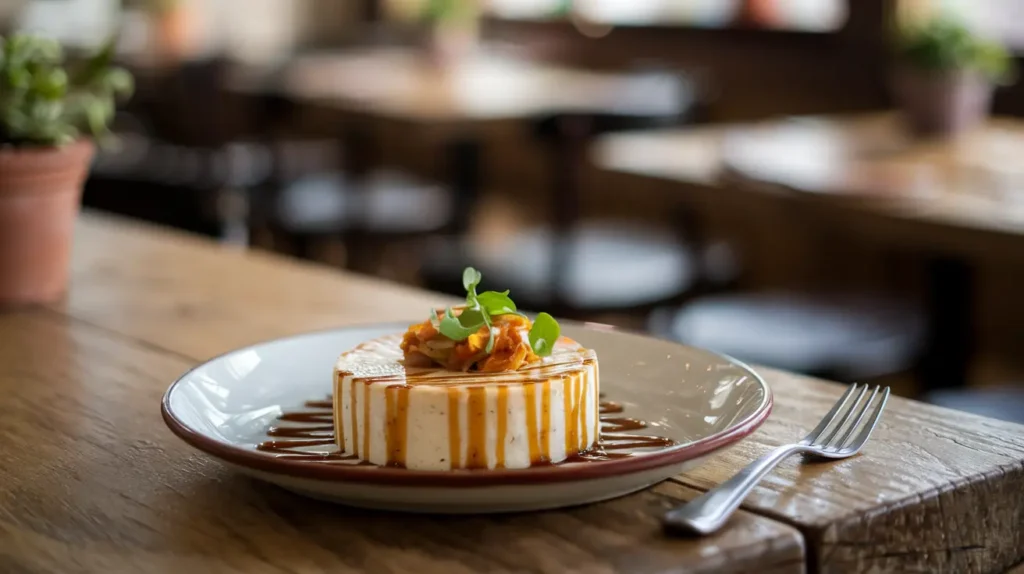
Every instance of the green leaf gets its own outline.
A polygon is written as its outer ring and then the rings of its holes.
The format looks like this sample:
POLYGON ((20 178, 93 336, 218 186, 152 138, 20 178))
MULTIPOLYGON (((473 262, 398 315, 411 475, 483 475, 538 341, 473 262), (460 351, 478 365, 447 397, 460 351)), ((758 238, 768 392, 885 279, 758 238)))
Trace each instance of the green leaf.
POLYGON ((560 328, 557 322, 550 314, 543 312, 537 315, 529 332, 529 341, 534 352, 540 356, 549 356, 560 335, 560 328))
POLYGON ((63 69, 59 68, 55 68, 41 71, 35 75, 32 88, 43 98, 49 100, 56 100, 64 97, 67 90, 68 84, 68 80, 67 75, 63 69))
POLYGON ((475 292, 476 287, 478 286, 482 279, 481 273, 472 267, 467 267, 463 273, 463 284, 467 292, 475 292))
POLYGON ((1016 73, 1015 61, 1004 46, 975 35, 966 24, 948 15, 942 14, 925 22, 901 26, 897 29, 896 46, 897 56, 905 63, 925 70, 944 71, 962 69, 974 69, 989 77, 993 81, 1002 83, 1012 80, 1016 73))
POLYGON ((472 327, 464 326, 454 314, 450 307, 445 310, 445 316, 440 320, 439 330, 441 334, 450 339, 456 341, 460 341, 464 340, 479 330, 483 323, 472 327))
POLYGON ((495 338, 494 335, 494 329, 489 326, 489 337, 488 342, 484 351, 489 354, 493 352, 495 338))
POLYGON ((106 145, 111 134, 109 126, 114 114, 117 97, 130 95, 134 88, 132 76, 125 70, 111 66, 114 54, 114 37, 75 73, 68 72, 60 43, 52 39, 28 34, 16 34, 9 37, 0 37, 0 143, 18 146, 58 146, 82 137, 90 137, 101 145, 106 145))
POLYGON ((464 22, 471 21, 476 15, 476 8, 473 0, 427 0, 422 4, 421 11, 422 17, 429 22, 464 22))
POLYGON ((126 97, 132 95, 135 89, 134 78, 127 70, 120 68, 111 68, 104 77, 104 85, 114 94, 126 97))
POLYGON ((483 310, 478 308, 473 308, 471 309, 465 309, 458 317, 460 324, 467 328, 475 326, 477 328, 482 325, 489 323, 489 319, 485 314, 483 310))
POLYGON ((111 35, 103 45, 97 50, 95 54, 82 65, 73 76, 74 80, 74 84, 81 86, 89 85, 96 81, 100 76, 110 69, 115 54, 117 39, 116 35, 111 35))
POLYGON ((515 304, 508 295, 509 291, 507 290, 503 292, 489 291, 482 292, 477 296, 477 300, 480 306, 491 316, 506 314, 516 313, 517 309, 515 304))

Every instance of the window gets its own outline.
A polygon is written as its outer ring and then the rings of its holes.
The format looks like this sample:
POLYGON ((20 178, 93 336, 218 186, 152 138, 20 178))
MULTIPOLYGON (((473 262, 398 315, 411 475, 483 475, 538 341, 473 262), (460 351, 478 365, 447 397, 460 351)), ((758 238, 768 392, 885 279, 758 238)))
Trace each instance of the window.
POLYGON ((580 17, 597 23, 620 25, 674 25, 713 28, 746 27, 817 32, 833 31, 842 27, 846 20, 849 0, 488 0, 489 11, 495 16, 509 18, 549 19, 563 17, 572 10, 580 17))

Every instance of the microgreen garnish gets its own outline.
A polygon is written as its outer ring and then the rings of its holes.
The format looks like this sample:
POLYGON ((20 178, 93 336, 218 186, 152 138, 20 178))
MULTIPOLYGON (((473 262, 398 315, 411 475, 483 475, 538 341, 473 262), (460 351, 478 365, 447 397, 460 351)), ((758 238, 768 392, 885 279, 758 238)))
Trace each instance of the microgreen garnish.
POLYGON ((553 347, 560 335, 560 328, 557 322, 552 316, 547 313, 540 313, 534 321, 529 333, 529 341, 535 353, 540 356, 546 356, 551 354, 553 347))
POLYGON ((481 281, 482 279, 482 274, 478 271, 471 267, 467 267, 464 271, 463 276, 463 284, 467 292, 475 296, 475 290, 481 281))
MULTIPOLYGON (((439 321, 435 314, 431 314, 431 321, 442 335, 456 341, 462 341, 486 326, 490 332, 485 351, 491 353, 494 347, 494 330, 492 326, 492 317, 508 314, 520 314, 515 304, 509 296, 509 290, 503 292, 489 291, 477 294, 476 289, 482 279, 482 273, 471 267, 467 267, 463 273, 463 285, 467 292, 465 307, 457 317, 452 308, 448 307, 439 321)), ((549 356, 560 334, 559 325, 552 316, 542 312, 533 323, 529 333, 529 341, 534 353, 540 356, 549 356)))
POLYGON ((506 314, 517 313, 516 304, 508 297, 509 291, 507 290, 503 292, 487 291, 482 293, 477 296, 477 300, 482 308, 491 316, 506 314))
POLYGON ((444 317, 441 318, 441 323, 438 329, 441 335, 455 341, 462 341, 479 330, 480 325, 464 326, 457 316, 456 317, 451 307, 444 310, 444 317))

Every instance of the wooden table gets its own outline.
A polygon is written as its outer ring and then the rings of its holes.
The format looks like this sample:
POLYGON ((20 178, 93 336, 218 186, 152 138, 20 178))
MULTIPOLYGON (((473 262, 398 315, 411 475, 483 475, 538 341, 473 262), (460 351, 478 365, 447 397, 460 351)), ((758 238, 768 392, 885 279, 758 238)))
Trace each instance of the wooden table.
MULTIPOLYGON (((283 98, 319 118, 315 124, 336 134, 343 142, 351 171, 357 178, 379 164, 385 150, 379 134, 381 124, 396 126, 400 133, 425 134, 440 145, 439 164, 444 165, 451 198, 451 221, 446 230, 457 233, 465 232, 482 189, 485 146, 484 128, 506 122, 536 121, 549 114, 576 112, 609 112, 648 108, 652 90, 636 94, 636 82, 627 82, 623 74, 592 72, 552 65, 520 57, 491 44, 484 44, 478 51, 456 63, 443 67, 430 63, 425 53, 405 47, 370 46, 299 55, 279 67, 236 66, 226 85, 233 93, 255 101, 283 98)), ((681 96, 667 93, 671 105, 676 105, 681 96)))
POLYGON ((244 94, 274 93, 299 101, 437 128, 468 125, 483 122, 526 119, 553 112, 599 112, 627 106, 638 97, 649 102, 651 93, 637 94, 632 90, 635 83, 624 82, 624 74, 595 72, 554 65, 518 57, 496 47, 486 45, 478 52, 446 68, 433 65, 418 51, 400 47, 351 48, 343 51, 306 54, 295 58, 273 74, 258 67, 240 67, 229 81, 229 89, 244 94))
POLYGON ((643 179, 677 184, 678 189, 707 202, 741 198, 768 201, 790 208, 800 206, 801 214, 819 217, 850 232, 928 254, 929 316, 933 324, 923 374, 929 388, 963 384, 972 358, 974 273, 972 263, 979 260, 1021 263, 1024 250, 1024 169, 1018 160, 1024 150, 1024 121, 998 117, 962 137, 948 141, 920 141, 908 136, 894 113, 872 113, 841 116, 802 117, 688 130, 665 130, 607 136, 593 150, 595 162, 603 169, 643 179))
POLYGON ((1024 149, 1024 121, 997 117, 978 129, 952 141, 916 141, 908 136, 892 113, 862 114, 790 118, 743 124, 731 124, 689 129, 670 129, 619 134, 604 137, 593 149, 593 159, 601 168, 648 178, 715 188, 715 194, 725 193, 741 179, 753 184, 769 184, 793 193, 778 196, 790 201, 803 200, 854 209, 871 217, 870 223, 883 225, 879 232, 922 248, 946 251, 969 257, 1010 259, 1018 261, 1024 241, 1024 168, 1018 160, 1024 149), (890 223, 897 221, 908 223, 901 232, 890 223))
MULTIPOLYGON (((676 82, 664 82, 664 75, 645 77, 638 72, 596 72, 551 64, 518 56, 499 46, 484 44, 475 53, 445 67, 430 63, 424 52, 402 47, 365 47, 302 55, 291 60, 272 74, 264 69, 239 67, 228 83, 229 90, 251 98, 284 97, 307 111, 325 112, 328 119, 317 124, 336 126, 352 163, 349 167, 354 174, 364 173, 383 156, 380 125, 397 125, 401 133, 428 134, 439 142, 451 200, 451 221, 446 230, 457 234, 466 232, 483 187, 487 127, 507 122, 526 123, 561 114, 636 116, 664 116, 683 107, 688 96, 676 82)), ((549 198, 557 221, 552 222, 560 234, 567 231, 575 216, 575 204, 579 194, 575 173, 589 128, 564 128, 556 146, 541 146, 544 154, 551 154, 549 176, 553 178, 549 198)), ((553 283, 560 274, 551 273, 553 283)))
POLYGON ((157 403, 171 381, 198 362, 241 345, 312 329, 419 317, 424 307, 443 301, 440 296, 259 253, 247 253, 174 232, 86 213, 77 228, 72 286, 65 302, 47 307, 7 311, 0 318, 0 570, 18 572, 479 572, 850 572, 871 571, 1002 572, 1024 560, 1024 427, 895 398, 863 456, 828 464, 785 463, 756 489, 729 527, 706 539, 670 539, 662 535, 656 518, 664 510, 727 478, 753 457, 808 430, 843 390, 837 385, 764 369, 777 405, 769 421, 751 437, 699 468, 644 492, 603 503, 559 511, 488 517, 415 516, 358 510, 311 501, 238 475, 176 439, 160 421, 157 403))

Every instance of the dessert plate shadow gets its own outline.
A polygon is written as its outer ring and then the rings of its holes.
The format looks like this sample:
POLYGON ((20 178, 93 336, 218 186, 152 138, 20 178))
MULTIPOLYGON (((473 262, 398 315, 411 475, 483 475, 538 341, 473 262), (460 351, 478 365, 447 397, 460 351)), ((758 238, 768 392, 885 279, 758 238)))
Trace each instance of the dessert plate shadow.
POLYGON ((423 471, 355 464, 351 461, 291 455, 263 450, 271 426, 302 426, 278 420, 286 413, 306 412, 315 423, 310 437, 330 438, 330 409, 317 410, 314 402, 327 400, 332 390, 332 367, 341 353, 369 339, 404 331, 410 323, 390 323, 315 332, 270 341, 235 350, 195 367, 172 384, 162 399, 162 417, 170 429, 188 444, 246 474, 306 496, 354 506, 402 511, 444 513, 482 513, 538 510, 596 502, 640 490, 700 464, 707 455, 731 445, 753 432, 769 416, 773 395, 762 378, 744 364, 707 351, 599 325, 561 322, 563 334, 596 351, 600 367, 600 391, 614 415, 645 422, 646 428, 628 432, 667 439, 658 447, 642 448, 604 460, 586 460, 521 469, 423 471))

